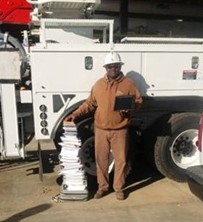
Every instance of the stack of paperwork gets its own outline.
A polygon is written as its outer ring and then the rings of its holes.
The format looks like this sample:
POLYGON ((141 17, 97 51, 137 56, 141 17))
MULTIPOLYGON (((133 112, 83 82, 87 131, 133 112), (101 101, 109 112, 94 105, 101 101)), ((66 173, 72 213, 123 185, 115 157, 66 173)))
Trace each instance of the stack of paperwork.
POLYGON ((60 198, 63 199, 70 200, 68 199, 75 200, 73 199, 78 200, 82 199, 83 200, 87 199, 88 192, 87 191, 87 182, 85 173, 84 168, 81 162, 80 157, 81 141, 78 137, 77 129, 76 125, 72 122, 68 122, 67 124, 64 124, 63 128, 64 132, 62 136, 61 137, 61 141, 63 141, 58 144, 61 146, 61 151, 59 155, 59 166, 60 170, 59 174, 63 176, 63 181, 61 187, 60 198))

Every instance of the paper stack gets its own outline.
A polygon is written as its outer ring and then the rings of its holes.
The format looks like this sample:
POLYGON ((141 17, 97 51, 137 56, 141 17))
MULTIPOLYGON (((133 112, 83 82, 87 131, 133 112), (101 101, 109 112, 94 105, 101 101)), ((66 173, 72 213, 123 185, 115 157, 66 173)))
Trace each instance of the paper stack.
POLYGON ((87 182, 84 169, 80 159, 80 155, 81 141, 78 137, 77 129, 76 125, 72 122, 69 122, 63 126, 64 133, 61 137, 61 141, 63 141, 58 144, 61 146, 61 151, 59 155, 59 161, 60 165, 59 166, 60 170, 59 174, 63 176, 63 181, 61 187, 60 197, 61 199, 72 200, 83 200, 87 199, 88 194, 87 189, 87 182))

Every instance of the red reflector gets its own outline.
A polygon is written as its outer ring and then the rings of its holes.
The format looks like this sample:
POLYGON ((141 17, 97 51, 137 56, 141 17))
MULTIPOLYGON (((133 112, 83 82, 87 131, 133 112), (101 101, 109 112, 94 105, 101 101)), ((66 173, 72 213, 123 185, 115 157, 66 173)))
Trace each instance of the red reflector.
POLYGON ((198 135, 198 148, 201 153, 203 150, 202 151, 203 140, 202 142, 203 138, 202 139, 203 135, 203 115, 202 115, 199 122, 198 135))

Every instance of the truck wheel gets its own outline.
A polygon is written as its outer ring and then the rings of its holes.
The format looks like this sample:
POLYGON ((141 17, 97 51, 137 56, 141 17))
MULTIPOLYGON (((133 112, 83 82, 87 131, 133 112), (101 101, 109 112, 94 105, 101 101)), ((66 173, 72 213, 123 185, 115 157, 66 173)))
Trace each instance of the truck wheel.
MULTIPOLYGON (((82 145, 80 154, 81 160, 82 164, 83 163, 86 173, 87 173, 93 176, 96 176, 96 169, 95 154, 94 137, 93 135, 92 137, 88 138, 82 145)), ((109 167, 109 173, 111 173, 114 167, 114 162, 112 153, 110 154, 109 167)))
MULTIPOLYGON (((78 132, 80 138, 82 142, 82 144, 90 137, 93 135, 93 120, 92 118, 88 118, 83 120, 82 120, 79 122, 75 124, 77 124, 78 132)), ((59 153, 61 152, 61 145, 58 143, 62 142, 61 140, 61 136, 62 136, 64 132, 63 127, 63 121, 61 121, 56 131, 55 136, 53 140, 54 144, 56 148, 59 153)))
POLYGON ((155 144, 154 156, 157 169, 165 176, 176 181, 181 182, 185 182, 187 177, 186 176, 186 169, 189 167, 200 164, 200 154, 197 147, 197 133, 198 125, 200 116, 196 114, 190 114, 178 114, 171 117, 168 123, 170 129, 170 133, 164 125, 163 129, 162 136, 157 137, 157 140, 155 144))
MULTIPOLYGON (((80 153, 81 162, 83 163, 85 170, 86 173, 93 176, 96 176, 96 168, 95 155, 94 136, 94 132, 93 119, 91 118, 87 118, 77 123, 78 131, 80 137, 82 142, 80 153)), ((59 144, 61 141, 61 137, 63 133, 62 126, 62 122, 60 125, 53 141, 58 152, 60 153, 61 149, 61 147, 59 144)), ((109 166, 109 173, 113 171, 114 165, 113 155, 111 153, 110 157, 109 166)))

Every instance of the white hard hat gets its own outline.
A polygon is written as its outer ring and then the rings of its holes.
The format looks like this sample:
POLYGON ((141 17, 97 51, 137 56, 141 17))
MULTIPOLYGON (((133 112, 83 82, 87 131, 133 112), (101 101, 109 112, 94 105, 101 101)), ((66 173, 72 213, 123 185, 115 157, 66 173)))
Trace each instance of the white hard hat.
POLYGON ((118 53, 111 51, 113 52, 108 53, 105 58, 105 61, 103 66, 105 66, 110 64, 119 63, 121 65, 125 64, 121 61, 121 58, 119 54, 118 53))

